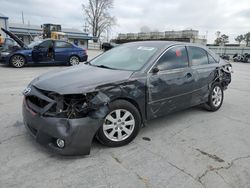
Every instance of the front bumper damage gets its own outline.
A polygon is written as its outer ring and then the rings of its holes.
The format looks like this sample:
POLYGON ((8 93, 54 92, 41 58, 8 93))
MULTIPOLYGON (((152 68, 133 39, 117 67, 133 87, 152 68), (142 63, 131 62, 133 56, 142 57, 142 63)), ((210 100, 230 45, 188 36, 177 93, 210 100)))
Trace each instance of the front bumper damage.
MULTIPOLYGON (((27 129, 36 140, 37 142, 50 148, 57 153, 63 155, 86 155, 90 153, 91 144, 94 137, 102 122, 102 119, 105 115, 106 110, 107 106, 100 107, 99 105, 98 110, 93 110, 88 109, 85 111, 80 112, 79 105, 78 108, 78 113, 81 113, 81 116, 77 115, 73 110, 69 110, 68 107, 63 107, 62 101, 61 103, 58 98, 52 99, 46 95, 37 88, 31 86, 29 93, 24 93, 23 108, 22 110, 23 114, 23 119, 27 129), (56 141, 58 139, 64 140, 65 146, 61 148, 57 146, 56 141), (55 114, 51 113, 51 110, 55 110, 55 114), (65 111, 68 109, 69 113, 65 111), (35 96, 36 100, 33 100, 35 96)), ((97 100, 94 96, 91 101, 93 100, 95 101, 97 100)), ((75 103, 70 106, 76 105, 75 103)), ((83 109, 86 109, 86 105, 83 109)))

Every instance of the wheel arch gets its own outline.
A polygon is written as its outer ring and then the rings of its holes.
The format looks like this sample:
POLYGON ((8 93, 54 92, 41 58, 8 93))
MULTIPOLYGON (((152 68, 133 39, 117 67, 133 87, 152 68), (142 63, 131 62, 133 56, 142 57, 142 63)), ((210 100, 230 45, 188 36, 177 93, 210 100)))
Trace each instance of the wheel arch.
POLYGON ((79 58, 79 62, 81 58, 80 57, 78 54, 71 54, 68 59, 68 63, 69 62, 71 57, 75 56, 79 58))
POLYGON ((145 114, 142 114, 142 110, 139 105, 136 101, 136 100, 126 97, 120 97, 116 98, 110 101, 113 102, 119 100, 124 100, 130 103, 136 107, 140 115, 142 124, 142 126, 145 122, 146 121, 145 114))
POLYGON ((18 53, 14 53, 16 54, 12 54, 9 58, 9 65, 11 62, 11 60, 13 56, 18 55, 23 57, 25 61, 25 64, 27 64, 27 58, 24 54, 18 53))

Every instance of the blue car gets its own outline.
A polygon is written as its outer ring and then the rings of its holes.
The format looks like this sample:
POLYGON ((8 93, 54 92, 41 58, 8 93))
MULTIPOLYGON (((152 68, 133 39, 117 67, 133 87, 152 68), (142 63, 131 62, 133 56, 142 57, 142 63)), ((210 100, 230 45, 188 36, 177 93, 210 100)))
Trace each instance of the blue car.
POLYGON ((23 41, 20 40, 17 36, 10 32, 2 28, 3 31, 7 34, 14 40, 16 41, 19 46, 12 49, 9 49, 5 51, 1 51, 0 56, 0 63, 10 65, 17 68, 21 68, 27 64, 37 64, 41 63, 52 64, 76 65, 82 62, 87 61, 88 56, 86 50, 68 42, 60 40, 46 39, 34 42, 26 46, 23 41))

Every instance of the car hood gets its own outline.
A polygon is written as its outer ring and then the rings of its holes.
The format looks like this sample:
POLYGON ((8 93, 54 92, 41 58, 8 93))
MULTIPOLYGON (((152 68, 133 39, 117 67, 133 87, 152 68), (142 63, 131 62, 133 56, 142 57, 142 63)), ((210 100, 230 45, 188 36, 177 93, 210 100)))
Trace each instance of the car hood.
POLYGON ((16 35, 9 31, 3 28, 0 29, 8 35, 20 45, 20 47, 24 48, 28 48, 27 47, 23 41, 19 39, 16 35))
POLYGON ((75 66, 71 68, 64 69, 64 70, 47 73, 38 77, 31 82, 31 86, 32 85, 39 89, 47 91, 52 91, 61 94, 70 94, 85 93, 93 91, 96 87, 107 84, 112 83, 123 81, 129 79, 133 72, 131 71, 112 70, 110 69, 96 67, 88 65, 78 65, 80 66, 75 66))

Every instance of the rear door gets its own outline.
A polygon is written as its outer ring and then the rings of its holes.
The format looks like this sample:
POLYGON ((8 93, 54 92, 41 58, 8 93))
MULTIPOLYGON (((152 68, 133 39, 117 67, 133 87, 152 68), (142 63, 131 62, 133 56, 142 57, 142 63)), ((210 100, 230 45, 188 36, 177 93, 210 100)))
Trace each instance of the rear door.
POLYGON ((147 103, 147 113, 149 120, 169 113, 175 111, 188 107, 191 105, 190 103, 192 96, 194 81, 193 71, 189 66, 189 62, 186 47, 184 46, 176 46, 169 49, 162 55, 148 74, 147 77, 147 94, 148 98, 147 103), (154 66, 158 68, 159 72, 153 73, 154 66))
POLYGON ((58 62, 68 62, 69 58, 73 51, 73 45, 67 42, 63 41, 55 41, 55 61, 58 62))
POLYGON ((193 105, 199 104, 203 102, 208 99, 209 84, 213 82, 215 76, 216 70, 216 68, 218 64, 210 54, 204 49, 199 47, 193 46, 189 46, 188 49, 189 56, 191 64, 191 67, 195 75, 197 75, 196 80, 196 82, 194 86, 194 90, 193 99, 192 101, 193 105))

